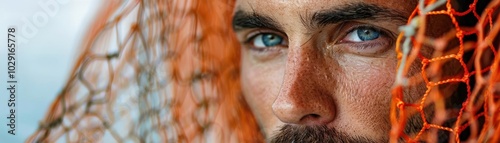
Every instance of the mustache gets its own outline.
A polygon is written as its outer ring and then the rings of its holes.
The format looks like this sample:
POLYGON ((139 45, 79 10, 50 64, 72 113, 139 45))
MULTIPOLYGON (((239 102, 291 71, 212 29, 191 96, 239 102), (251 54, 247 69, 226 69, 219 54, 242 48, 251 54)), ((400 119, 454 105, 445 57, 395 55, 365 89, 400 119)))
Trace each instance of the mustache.
POLYGON ((342 132, 337 131, 336 129, 330 128, 324 125, 309 126, 299 125, 293 125, 287 124, 282 127, 277 134, 273 136, 270 142, 273 143, 332 143, 330 142, 339 143, 369 143, 384 142, 382 141, 371 140, 365 137, 356 136, 352 136, 342 132))

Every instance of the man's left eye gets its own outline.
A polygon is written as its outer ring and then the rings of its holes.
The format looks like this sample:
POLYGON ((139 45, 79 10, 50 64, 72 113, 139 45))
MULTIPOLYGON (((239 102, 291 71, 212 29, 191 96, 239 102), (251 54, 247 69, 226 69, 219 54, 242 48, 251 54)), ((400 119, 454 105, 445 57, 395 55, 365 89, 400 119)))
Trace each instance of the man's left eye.
POLYGON ((265 48, 270 47, 277 46, 283 43, 283 38, 280 36, 275 34, 269 33, 264 33, 256 35, 253 39, 253 46, 256 48, 265 48))
POLYGON ((357 28, 356 28, 346 35, 344 39, 341 41, 346 42, 361 42, 374 40, 380 37, 381 34, 380 31, 374 28, 368 27, 359 27, 357 28))

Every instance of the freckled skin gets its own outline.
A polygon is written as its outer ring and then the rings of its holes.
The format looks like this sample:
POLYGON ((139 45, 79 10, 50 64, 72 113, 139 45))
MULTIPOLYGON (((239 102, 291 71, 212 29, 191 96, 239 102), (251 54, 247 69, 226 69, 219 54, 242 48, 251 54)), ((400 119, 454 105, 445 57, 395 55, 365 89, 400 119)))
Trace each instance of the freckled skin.
MULTIPOLYGON (((325 125, 351 135, 361 136, 376 140, 382 140, 387 139, 390 129, 389 116, 390 100, 391 96, 390 91, 395 79, 397 61, 393 43, 387 44, 387 51, 377 54, 369 55, 360 55, 359 52, 351 51, 350 45, 337 45, 330 39, 343 34, 331 35, 338 25, 329 26, 319 29, 308 30, 301 20, 301 15, 306 15, 310 12, 327 9, 335 6, 358 2, 363 2, 391 8, 397 11, 410 15, 415 6, 415 2, 403 2, 399 0, 334 0, 326 1, 290 0, 237 0, 237 7, 247 11, 253 11, 263 14, 271 18, 283 27, 283 33, 289 45, 281 50, 278 54, 270 60, 262 61, 255 58, 255 52, 242 47, 242 57, 241 77, 243 93, 248 103, 262 128, 265 135, 269 138, 276 134, 280 127, 285 124, 308 125, 325 125)), ((368 21, 358 21, 381 27, 393 33, 398 33, 397 27, 406 23, 396 23, 389 21, 372 22, 368 21)), ((245 35, 251 32, 251 29, 236 33, 241 42, 246 39, 245 35)), ((409 89, 414 96, 419 96, 424 92, 425 88, 409 89)))

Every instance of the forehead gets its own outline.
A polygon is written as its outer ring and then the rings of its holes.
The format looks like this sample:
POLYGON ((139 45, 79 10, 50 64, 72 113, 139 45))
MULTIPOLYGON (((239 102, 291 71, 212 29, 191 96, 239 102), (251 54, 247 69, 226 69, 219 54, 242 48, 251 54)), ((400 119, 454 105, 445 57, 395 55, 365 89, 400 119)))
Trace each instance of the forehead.
POLYGON ((365 23, 370 23, 374 25, 387 28, 405 24, 408 17, 415 8, 418 0, 237 0, 233 22, 233 27, 237 31, 247 28, 257 28, 272 29, 290 35, 304 34, 309 35, 317 32, 321 32, 326 25, 330 24, 337 24, 350 21, 355 21, 365 23))
POLYGON ((361 4, 359 3, 374 5, 385 8, 388 8, 392 10, 397 11, 406 15, 410 15, 412 11, 416 6, 417 0, 237 0, 237 4, 236 9, 244 11, 266 14, 270 16, 274 15, 279 17, 279 15, 284 16, 300 16, 309 15, 315 12, 332 9, 333 8, 353 4, 361 4))

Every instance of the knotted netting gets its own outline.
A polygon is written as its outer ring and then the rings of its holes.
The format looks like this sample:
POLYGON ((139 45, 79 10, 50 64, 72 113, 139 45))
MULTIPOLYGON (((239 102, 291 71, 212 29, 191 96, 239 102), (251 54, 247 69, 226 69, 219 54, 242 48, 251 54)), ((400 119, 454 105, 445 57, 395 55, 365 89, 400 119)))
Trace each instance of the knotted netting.
MULTIPOLYGON (((37 131, 26 142, 211 142, 263 142, 263 137, 256 122, 241 95, 239 79, 239 67, 240 61, 238 43, 231 28, 231 18, 235 0, 114 0, 106 1, 84 40, 68 81, 48 110, 37 131)), ((478 0, 468 1, 465 8, 458 8, 454 0, 421 0, 410 17, 407 25, 402 26, 396 47, 399 64, 398 71, 392 96, 391 111, 391 141, 416 142, 420 141, 435 142, 447 137, 453 142, 465 141, 480 142, 500 142, 499 107, 498 65, 500 58, 497 54, 499 43, 497 36, 500 29, 498 14, 499 0, 490 1, 485 8, 478 8, 478 0), (427 36, 429 31, 434 26, 432 17, 447 16, 451 29, 438 37, 427 36), (407 88, 422 85, 428 89, 423 95, 411 100, 406 96, 407 88), (479 22, 468 25, 460 23, 467 17, 471 17, 479 22), (409 123, 419 123, 417 131, 408 128, 409 123), (415 74, 410 71, 415 64, 420 68, 415 74), (452 68, 456 72, 444 72, 452 68), (450 100, 456 104, 449 104, 450 100)))
POLYGON ((498 66, 500 58, 497 54, 499 43, 497 35, 500 28, 498 14, 499 1, 485 1, 421 0, 410 17, 407 25, 401 27, 402 32, 399 36, 396 48, 398 55, 399 66, 392 98, 391 109, 391 118, 392 128, 390 137, 392 142, 402 141, 409 142, 418 142, 422 141, 429 142, 463 142, 500 142, 500 127, 498 123, 500 121, 499 78, 498 66), (437 25, 433 25, 432 17, 445 16, 450 21, 451 29, 438 37, 430 37, 428 29, 436 29, 437 25), (427 90, 419 99, 410 101, 409 97, 405 97, 405 91, 407 87, 416 86, 424 84, 427 90), (410 67, 415 64, 420 65, 420 71, 416 74, 410 74, 410 67), (409 123, 419 123, 417 131, 408 130, 409 123), (485 8, 479 8, 479 3, 488 4, 485 8), (426 54, 426 49, 431 49, 432 54, 426 54), (471 26, 466 24, 475 21, 479 21, 471 26), (457 72, 450 74, 451 70, 459 70, 457 72), (455 85, 455 89, 450 89, 451 85, 455 85), (461 2, 462 8, 456 5, 461 2), (413 122, 409 120, 418 120, 413 122))
POLYGON ((68 82, 49 108, 46 116, 41 122, 38 130, 27 141, 29 142, 178 142, 233 141, 254 142, 262 140, 257 124, 240 94, 239 67, 238 43, 231 28, 225 27, 231 24, 234 1, 212 0, 208 1, 186 0, 114 0, 105 2, 81 47, 80 51, 68 82))

